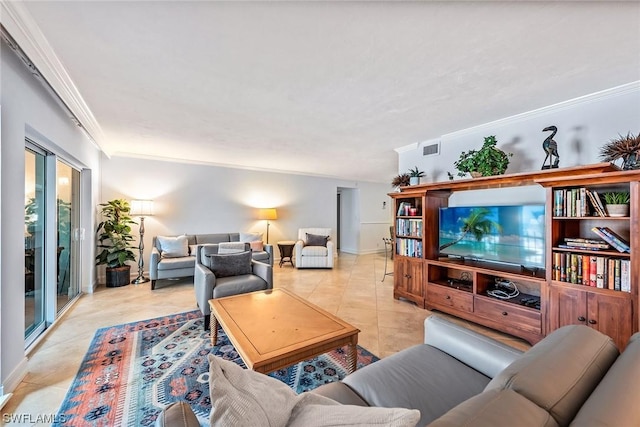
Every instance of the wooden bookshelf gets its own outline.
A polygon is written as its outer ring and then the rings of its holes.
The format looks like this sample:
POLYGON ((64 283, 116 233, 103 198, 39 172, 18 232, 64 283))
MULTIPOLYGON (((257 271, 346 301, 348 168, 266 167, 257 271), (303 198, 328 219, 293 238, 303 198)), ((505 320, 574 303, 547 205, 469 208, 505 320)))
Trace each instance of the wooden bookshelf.
POLYGON ((640 263, 637 255, 640 251, 640 171, 622 171, 607 162, 593 165, 416 185, 402 188, 400 192, 391 193, 397 213, 401 202, 420 206, 415 216, 398 215, 393 219, 416 219, 421 221, 422 231, 421 236, 394 235, 396 239, 411 239, 419 241, 422 246, 420 254, 395 253, 394 297, 408 299, 423 308, 438 310, 520 337, 534 344, 555 329, 567 324, 583 324, 609 334, 622 350, 630 336, 639 329, 640 317, 639 303, 640 263), (438 251, 439 208, 448 206, 448 199, 454 192, 518 186, 539 185, 545 188, 545 254, 545 268, 534 271, 512 266, 441 257, 438 251), (630 287, 629 292, 594 287, 554 280, 553 269, 553 252, 578 253, 585 256, 595 255, 609 258, 629 260, 630 268, 630 287), (630 213, 628 217, 570 216, 553 216, 554 189, 588 188, 600 192, 615 190, 629 191, 631 196, 630 213), (622 253, 615 250, 598 251, 567 249, 559 247, 565 237, 598 239, 590 229, 596 226, 610 228, 629 241, 630 253, 622 253), (488 292, 495 286, 496 280, 506 280, 517 285, 520 296, 511 300, 502 300, 491 296, 488 292))

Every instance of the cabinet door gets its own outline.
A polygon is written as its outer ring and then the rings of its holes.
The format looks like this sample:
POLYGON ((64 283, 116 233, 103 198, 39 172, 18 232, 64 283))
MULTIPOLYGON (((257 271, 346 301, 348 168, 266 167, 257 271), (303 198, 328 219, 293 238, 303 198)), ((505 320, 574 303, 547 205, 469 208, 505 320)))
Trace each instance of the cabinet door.
POLYGON ((620 350, 624 349, 628 340, 632 333, 632 322, 631 313, 632 311, 631 300, 623 296, 622 297, 596 294, 588 294, 588 325, 611 337, 614 341, 620 350))
POLYGON ((558 287, 553 285, 549 287, 550 298, 549 299, 549 332, 566 325, 577 324, 587 324, 587 293, 581 290, 558 287))
POLYGON ((406 258, 396 257, 395 264, 394 278, 395 294, 396 297, 403 297, 418 303, 421 307, 424 306, 423 279, 423 261, 419 259, 406 258))

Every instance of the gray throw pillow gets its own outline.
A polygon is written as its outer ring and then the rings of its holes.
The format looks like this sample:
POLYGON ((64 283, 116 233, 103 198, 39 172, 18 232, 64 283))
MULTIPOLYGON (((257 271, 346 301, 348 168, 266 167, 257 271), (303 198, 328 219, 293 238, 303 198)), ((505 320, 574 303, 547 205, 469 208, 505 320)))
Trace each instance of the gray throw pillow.
POLYGON ((326 247, 329 236, 325 236, 307 233, 306 234, 306 246, 322 246, 326 247))
POLYGON ((161 250, 161 256, 166 258, 177 257, 184 257, 189 255, 188 237, 185 234, 180 236, 173 237, 167 236, 158 236, 157 239, 159 243, 161 250))
POLYGON ((215 254, 207 255, 210 261, 209 263, 210 269, 216 277, 225 277, 243 275, 252 273, 251 262, 252 256, 250 251, 244 251, 246 252, 227 254, 215 254))

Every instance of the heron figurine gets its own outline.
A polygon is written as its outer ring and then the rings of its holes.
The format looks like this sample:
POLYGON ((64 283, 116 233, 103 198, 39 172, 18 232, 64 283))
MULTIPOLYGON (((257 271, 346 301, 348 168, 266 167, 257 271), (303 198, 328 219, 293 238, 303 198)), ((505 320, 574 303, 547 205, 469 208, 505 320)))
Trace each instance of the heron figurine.
POLYGON ((546 156, 543 162, 542 169, 558 168, 559 160, 559 156, 557 148, 557 143, 553 138, 557 132, 557 126, 548 126, 541 131, 549 131, 553 132, 543 141, 543 148, 546 153, 546 156), (545 165, 548 159, 550 164, 545 165))

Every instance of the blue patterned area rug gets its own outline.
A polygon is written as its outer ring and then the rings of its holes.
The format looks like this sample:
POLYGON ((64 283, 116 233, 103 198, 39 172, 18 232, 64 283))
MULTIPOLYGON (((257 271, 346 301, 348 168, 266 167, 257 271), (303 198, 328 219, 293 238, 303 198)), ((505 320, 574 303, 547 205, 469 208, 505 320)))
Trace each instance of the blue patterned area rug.
MULTIPOLYGON (((163 406, 181 400, 189 403, 203 426, 209 426, 208 418, 211 408, 208 381, 208 353, 245 365, 221 328, 218 334, 218 345, 212 347, 209 333, 203 330, 204 319, 199 310, 189 312, 99 329, 58 412, 56 426, 152 426, 163 406)), ((342 348, 268 375, 287 383, 295 391, 300 393, 343 378, 347 371, 346 348, 342 348)), ((358 345, 358 369, 379 359, 358 345)))

